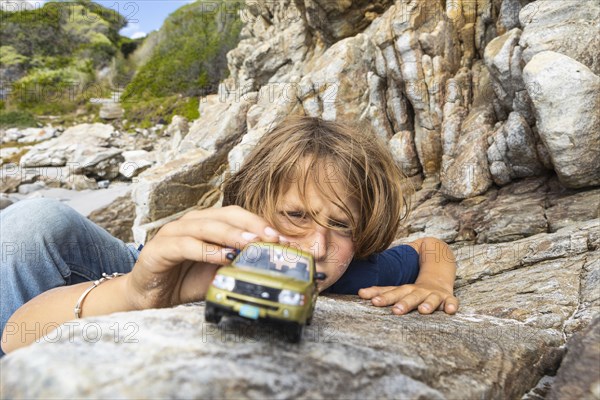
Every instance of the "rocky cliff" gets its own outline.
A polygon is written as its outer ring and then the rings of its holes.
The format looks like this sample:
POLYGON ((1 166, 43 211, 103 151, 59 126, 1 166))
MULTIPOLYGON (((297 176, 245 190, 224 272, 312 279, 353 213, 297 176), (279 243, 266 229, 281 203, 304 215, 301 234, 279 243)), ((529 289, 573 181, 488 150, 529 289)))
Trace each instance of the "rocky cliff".
MULTIPOLYGON (((421 0, 332 2, 316 0, 286 0, 278 2, 247 2, 240 44, 227 55, 230 77, 221 84, 219 93, 200 99, 200 119, 181 129, 174 124, 170 142, 162 145, 158 163, 137 176, 132 196, 136 211, 134 234, 137 241, 147 241, 160 226, 193 207, 211 205, 217 200, 206 196, 226 172, 239 168, 246 154, 264 133, 286 115, 296 113, 367 124, 387 142, 417 191, 412 195, 413 210, 398 236, 398 242, 433 235, 450 243, 459 261, 456 290, 462 306, 457 316, 412 314, 399 318, 355 298, 319 298, 314 324, 299 347, 287 345, 265 330, 230 321, 217 330, 202 321, 203 304, 86 319, 67 336, 47 339, 2 360, 3 389, 9 397, 51 396, 148 397, 195 397, 494 398, 543 397, 552 383, 566 349, 584 347, 594 355, 600 352, 587 329, 573 346, 564 346, 572 335, 583 330, 600 312, 600 225, 599 44, 598 25, 600 7, 596 1, 508 0, 421 0), (44 379, 23 380, 26 371, 43 370, 44 379), (114 331, 115 320, 122 327, 129 322, 134 336, 114 331), (89 325, 99 334, 89 341, 89 325)), ((598 370, 573 367, 578 358, 572 355, 566 368, 589 372, 583 379, 590 397, 600 398, 598 370)), ((562 385, 569 373, 559 371, 554 393, 567 393, 562 385)))

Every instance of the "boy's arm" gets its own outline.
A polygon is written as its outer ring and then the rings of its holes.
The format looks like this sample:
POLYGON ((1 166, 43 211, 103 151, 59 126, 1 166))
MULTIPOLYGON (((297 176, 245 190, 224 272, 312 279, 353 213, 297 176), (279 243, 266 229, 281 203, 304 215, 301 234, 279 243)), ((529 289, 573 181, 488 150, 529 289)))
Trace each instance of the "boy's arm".
POLYGON ((423 314, 428 314, 438 309, 443 310, 449 314, 454 314, 458 309, 458 300, 453 294, 453 289, 456 272, 456 264, 454 255, 446 243, 436 238, 427 237, 406 244, 414 248, 419 255, 419 274, 414 284, 408 284, 400 286, 377 286, 361 289, 358 293, 361 298, 370 299, 375 306, 385 306, 394 305, 392 311, 396 314, 405 314, 416 308, 423 314))
MULTIPOLYGON (((59 287, 44 292, 30 300, 14 312, 6 324, 2 333, 1 348, 6 353, 40 340, 41 336, 51 334, 60 324, 74 319, 74 307, 82 293, 92 285, 93 281, 59 287)), ((145 299, 141 299, 136 295, 137 291, 132 288, 131 273, 108 280, 99 285, 86 296, 82 304, 81 318, 86 317, 104 315, 116 312, 137 310, 146 308, 145 299)), ((185 263, 182 267, 181 272, 174 290, 179 294, 175 300, 162 306, 170 306, 203 299, 213 279, 218 266, 199 263, 185 263)))

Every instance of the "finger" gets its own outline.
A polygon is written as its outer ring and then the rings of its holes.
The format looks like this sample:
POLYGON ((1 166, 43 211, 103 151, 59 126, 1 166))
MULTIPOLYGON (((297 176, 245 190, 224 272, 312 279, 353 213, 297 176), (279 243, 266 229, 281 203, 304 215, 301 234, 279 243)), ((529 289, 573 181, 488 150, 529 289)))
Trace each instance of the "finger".
POLYGON ((173 236, 182 237, 189 236, 207 243, 215 243, 225 247, 237 248, 240 249, 252 242, 269 239, 252 232, 246 231, 228 223, 212 219, 188 219, 174 221, 167 224, 161 228, 162 233, 161 236, 173 236))
POLYGON ((445 299, 444 311, 448 314, 454 314, 458 311, 459 305, 459 300, 454 296, 450 296, 445 299))
POLYGON ((264 241, 273 242, 281 241, 282 242, 289 242, 289 240, 280 234, 273 228, 269 224, 265 219, 239 206, 225 206, 227 207, 204 209, 206 210, 195 210, 185 214, 178 220, 199 219, 204 218, 220 220, 247 231, 252 232, 260 236, 264 241))
POLYGON ((405 314, 411 311, 424 301, 430 292, 416 289, 412 291, 397 301, 392 308, 392 313, 400 315, 405 314))
POLYGON ((404 286, 395 287, 391 290, 385 291, 376 296, 371 299, 373 305, 381 307, 391 305, 396 303, 408 295, 415 290, 414 286, 410 285, 402 285, 404 286))
POLYGON ((358 294, 361 298, 366 299, 370 299, 383 293, 396 288, 398 287, 394 286, 371 286, 373 287, 363 288, 358 291, 358 294))
POLYGON ((166 272, 186 261, 192 260, 198 262, 204 262, 221 265, 230 264, 227 255, 233 250, 214 244, 206 243, 189 236, 163 236, 153 238, 144 248, 140 254, 140 259, 147 267, 150 272, 157 273, 161 273, 166 272))
POLYGON ((430 293, 425 299, 422 303, 418 305, 418 309, 419 313, 424 314, 430 314, 436 310, 442 302, 442 297, 434 293, 430 293))

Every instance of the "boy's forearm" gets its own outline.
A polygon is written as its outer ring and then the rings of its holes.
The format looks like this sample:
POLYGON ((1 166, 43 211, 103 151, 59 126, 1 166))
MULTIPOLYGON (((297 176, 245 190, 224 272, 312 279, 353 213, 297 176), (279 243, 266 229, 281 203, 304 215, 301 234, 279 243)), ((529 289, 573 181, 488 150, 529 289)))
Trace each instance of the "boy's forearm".
MULTIPOLYGON (((27 345, 38 340, 41 336, 49 334, 64 322, 75 319, 74 308, 81 294, 92 285, 92 281, 73 285, 58 287, 42 293, 20 307, 9 319, 3 331, 1 344, 2 350, 6 353, 27 345)), ((88 293, 82 304, 81 317, 110 314, 114 312, 135 310, 127 295, 127 275, 105 281, 88 293)))
POLYGON ((454 255, 448 245, 439 239, 428 237, 416 241, 411 244, 416 248, 419 254, 419 260, 420 270, 417 278, 416 283, 430 283, 441 286, 452 293, 456 274, 456 264, 454 255))

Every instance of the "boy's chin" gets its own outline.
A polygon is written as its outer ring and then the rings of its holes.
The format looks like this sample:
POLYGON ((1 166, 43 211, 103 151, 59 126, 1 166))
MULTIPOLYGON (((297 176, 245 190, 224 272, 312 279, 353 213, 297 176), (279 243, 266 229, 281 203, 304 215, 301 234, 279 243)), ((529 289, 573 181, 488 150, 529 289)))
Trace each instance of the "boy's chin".
POLYGON ((317 286, 318 293, 320 293, 325 290, 329 287, 330 287, 332 283, 328 282, 319 282, 318 281, 317 286))

